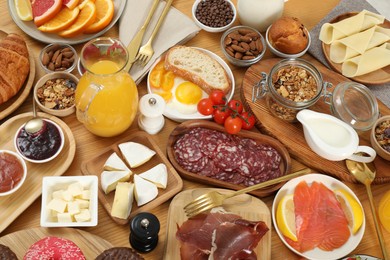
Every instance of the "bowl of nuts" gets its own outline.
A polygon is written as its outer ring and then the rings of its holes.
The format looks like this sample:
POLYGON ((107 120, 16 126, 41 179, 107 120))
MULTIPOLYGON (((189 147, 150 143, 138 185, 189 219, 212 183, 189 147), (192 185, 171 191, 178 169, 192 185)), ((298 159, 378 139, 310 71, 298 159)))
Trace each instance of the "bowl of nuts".
POLYGON ((370 139, 372 147, 374 148, 378 155, 382 157, 384 159, 390 161, 390 115, 386 115, 381 117, 377 119, 371 131, 370 139))
POLYGON ((193 19, 197 26, 208 32, 222 32, 230 28, 236 19, 237 15, 236 9, 233 3, 229 0, 195 0, 192 9, 192 13, 193 19))
POLYGON ((39 79, 34 88, 34 98, 36 103, 41 110, 47 113, 60 117, 64 117, 69 115, 75 112, 75 93, 76 87, 79 81, 77 77, 70 73, 66 72, 53 72, 43 76, 43 77, 39 79))
POLYGON ((266 48, 264 38, 256 29, 246 26, 236 26, 229 29, 222 35, 221 40, 221 49, 228 61, 237 66, 246 67, 251 65, 259 61, 264 55, 266 48))
POLYGON ((76 50, 72 46, 68 44, 54 43, 55 44, 50 44, 43 48, 40 53, 39 59, 41 67, 45 70, 46 73, 50 73, 52 72, 59 71, 72 72, 76 66, 77 56, 76 50))

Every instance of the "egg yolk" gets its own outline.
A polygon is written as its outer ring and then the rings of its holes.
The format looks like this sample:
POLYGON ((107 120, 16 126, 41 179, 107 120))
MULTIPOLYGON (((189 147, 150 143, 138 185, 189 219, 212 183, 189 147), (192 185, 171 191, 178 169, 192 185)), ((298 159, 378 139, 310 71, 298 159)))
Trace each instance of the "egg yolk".
POLYGON ((180 102, 184 104, 197 104, 200 100, 202 97, 202 92, 201 88, 197 85, 191 82, 184 82, 177 86, 175 93, 176 99, 180 102))

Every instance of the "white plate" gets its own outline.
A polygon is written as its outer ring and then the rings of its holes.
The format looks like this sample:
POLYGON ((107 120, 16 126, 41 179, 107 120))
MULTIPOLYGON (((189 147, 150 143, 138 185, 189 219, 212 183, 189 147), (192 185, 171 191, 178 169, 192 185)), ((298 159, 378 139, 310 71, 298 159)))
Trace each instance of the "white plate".
POLYGON ((280 231, 276 223, 276 212, 277 206, 281 199, 286 195, 294 193, 295 188, 301 181, 305 181, 309 184, 315 181, 323 183, 327 187, 332 190, 340 188, 344 189, 348 192, 357 200, 361 207, 362 206, 359 200, 352 190, 347 186, 338 180, 332 177, 326 175, 320 174, 309 174, 307 175, 295 178, 287 182, 278 192, 275 197, 272 207, 272 220, 276 231, 283 243, 291 250, 297 254, 308 259, 316 260, 320 260, 337 259, 344 257, 353 251, 357 247, 361 240, 363 236, 365 229, 365 214, 363 217, 363 223, 359 230, 356 234, 352 234, 347 242, 341 247, 332 251, 323 251, 318 248, 308 251, 302 253, 296 250, 287 243, 283 235, 280 231))
MULTIPOLYGON (((210 116, 205 116, 201 114, 198 112, 191 114, 185 114, 181 113, 175 109, 169 108, 171 107, 166 106, 165 111, 164 109, 163 115, 172 120, 179 122, 183 122, 187 120, 200 119, 210 119, 212 118, 211 114, 210 116)), ((219 63, 220 63, 225 70, 231 82, 232 87, 230 92, 228 93, 227 97, 228 101, 230 101, 234 94, 235 87, 235 83, 234 76, 230 68, 226 63, 224 60, 214 53, 205 49, 195 47, 191 47, 197 49, 205 53, 214 59, 219 63)), ((151 87, 149 83, 149 77, 150 73, 148 75, 147 81, 147 85, 148 93, 153 93, 151 89, 151 87)), ((161 59, 161 57, 159 57, 151 67, 149 71, 150 72, 151 72, 161 59)))
POLYGON ((61 37, 56 34, 46 33, 39 31, 33 21, 26 22, 19 19, 15 6, 15 0, 8 0, 8 6, 10 14, 12 18, 19 28, 23 30, 26 34, 39 41, 47 43, 58 43, 77 44, 81 43, 86 42, 99 36, 103 34, 109 30, 118 20, 123 12, 126 5, 126 0, 113 0, 114 4, 114 15, 111 22, 102 30, 97 33, 93 34, 82 34, 76 37, 70 38, 65 38, 61 37))

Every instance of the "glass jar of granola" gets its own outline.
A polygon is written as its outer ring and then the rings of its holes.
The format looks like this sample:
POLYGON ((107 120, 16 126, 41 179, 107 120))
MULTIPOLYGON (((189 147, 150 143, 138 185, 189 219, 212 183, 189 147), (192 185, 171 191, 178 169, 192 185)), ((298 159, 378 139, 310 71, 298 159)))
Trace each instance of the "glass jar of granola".
POLYGON ((255 101, 259 98, 265 97, 268 108, 273 115, 289 122, 296 122, 296 114, 301 110, 309 107, 315 104, 322 95, 324 90, 331 86, 332 83, 324 82, 321 74, 314 65, 302 59, 284 59, 273 66, 269 74, 262 73, 263 78, 258 84, 254 86, 253 95, 255 101))

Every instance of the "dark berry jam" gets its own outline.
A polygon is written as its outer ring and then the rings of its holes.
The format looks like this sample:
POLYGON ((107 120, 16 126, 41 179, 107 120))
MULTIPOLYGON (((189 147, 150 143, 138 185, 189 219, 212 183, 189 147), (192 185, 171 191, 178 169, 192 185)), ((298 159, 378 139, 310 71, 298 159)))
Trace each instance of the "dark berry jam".
POLYGON ((49 121, 45 120, 45 129, 37 135, 32 135, 26 132, 24 128, 25 127, 21 128, 16 141, 17 146, 20 152, 26 157, 33 160, 43 160, 47 159, 51 157, 58 151, 60 147, 62 142, 60 133, 57 127, 49 121))

